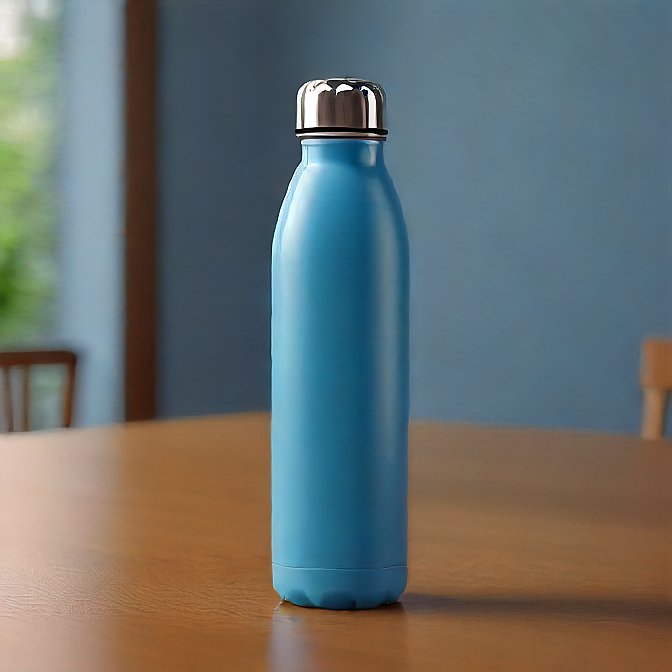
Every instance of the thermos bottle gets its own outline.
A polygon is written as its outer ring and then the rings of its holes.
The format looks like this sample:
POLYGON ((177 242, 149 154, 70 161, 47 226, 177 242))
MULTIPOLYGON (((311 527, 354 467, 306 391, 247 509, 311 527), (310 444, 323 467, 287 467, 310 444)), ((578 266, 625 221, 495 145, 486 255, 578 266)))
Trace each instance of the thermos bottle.
POLYGON ((405 588, 407 577, 407 479, 409 270, 407 233, 400 204, 383 159, 385 98, 383 89, 373 82, 348 78, 307 81, 298 91, 296 135, 301 138, 302 160, 294 174, 279 214, 272 251, 272 532, 273 584, 282 599, 299 605, 335 609, 362 609, 396 601, 405 588))

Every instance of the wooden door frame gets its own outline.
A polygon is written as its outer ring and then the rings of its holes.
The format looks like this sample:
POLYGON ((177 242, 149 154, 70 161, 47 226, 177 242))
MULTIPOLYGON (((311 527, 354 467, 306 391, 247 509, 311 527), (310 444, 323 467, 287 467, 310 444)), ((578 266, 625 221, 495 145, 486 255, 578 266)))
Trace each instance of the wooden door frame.
POLYGON ((156 265, 157 217, 156 133, 157 19, 156 0, 126 0, 124 13, 125 95, 125 229, 124 273, 125 283, 124 380, 125 420, 143 420, 153 418, 156 413, 157 356, 156 347, 157 290, 156 265))

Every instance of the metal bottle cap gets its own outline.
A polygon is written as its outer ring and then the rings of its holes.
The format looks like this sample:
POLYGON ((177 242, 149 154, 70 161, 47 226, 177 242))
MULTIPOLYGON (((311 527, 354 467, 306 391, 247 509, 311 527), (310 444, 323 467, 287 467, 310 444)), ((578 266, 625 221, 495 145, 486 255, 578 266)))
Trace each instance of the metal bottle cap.
POLYGON ((311 80, 301 86, 297 95, 297 113, 296 133, 300 138, 333 137, 366 138, 384 140, 388 132, 384 127, 385 93, 381 86, 370 81, 346 77, 311 80))

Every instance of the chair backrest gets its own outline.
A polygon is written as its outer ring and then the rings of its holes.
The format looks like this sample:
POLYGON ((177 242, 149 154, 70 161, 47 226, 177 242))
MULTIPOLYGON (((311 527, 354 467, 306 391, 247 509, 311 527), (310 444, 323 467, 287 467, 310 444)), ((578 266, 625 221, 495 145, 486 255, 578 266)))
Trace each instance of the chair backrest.
POLYGON ((66 350, 35 350, 31 351, 16 351, 0 352, 0 423, 0 431, 30 431, 31 367, 59 365, 65 367, 65 375, 62 387, 62 416, 61 425, 66 428, 72 426, 73 414, 73 406, 77 361, 77 356, 74 352, 66 350), (16 372, 20 372, 20 414, 15 404, 16 394, 15 385, 17 381, 16 372))
POLYGON ((644 438, 651 439, 661 438, 664 434, 665 424, 665 417, 668 397, 672 389, 672 339, 665 339, 652 338, 643 340, 641 358, 640 382, 644 392, 644 401, 641 433, 644 438))

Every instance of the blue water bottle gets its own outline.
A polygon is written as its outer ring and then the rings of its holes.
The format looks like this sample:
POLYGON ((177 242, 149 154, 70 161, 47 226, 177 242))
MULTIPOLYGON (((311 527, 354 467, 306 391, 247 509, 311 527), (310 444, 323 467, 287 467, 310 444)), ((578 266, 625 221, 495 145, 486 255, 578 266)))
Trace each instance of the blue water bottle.
POLYGON ((301 138, 302 159, 291 181, 278 218, 272 253, 272 530, 273 584, 280 597, 297 605, 336 609, 365 609, 396 601, 405 588, 407 577, 407 479, 409 270, 407 233, 398 197, 383 160, 385 92, 374 82, 347 78, 308 81, 298 90, 296 134, 301 138))

